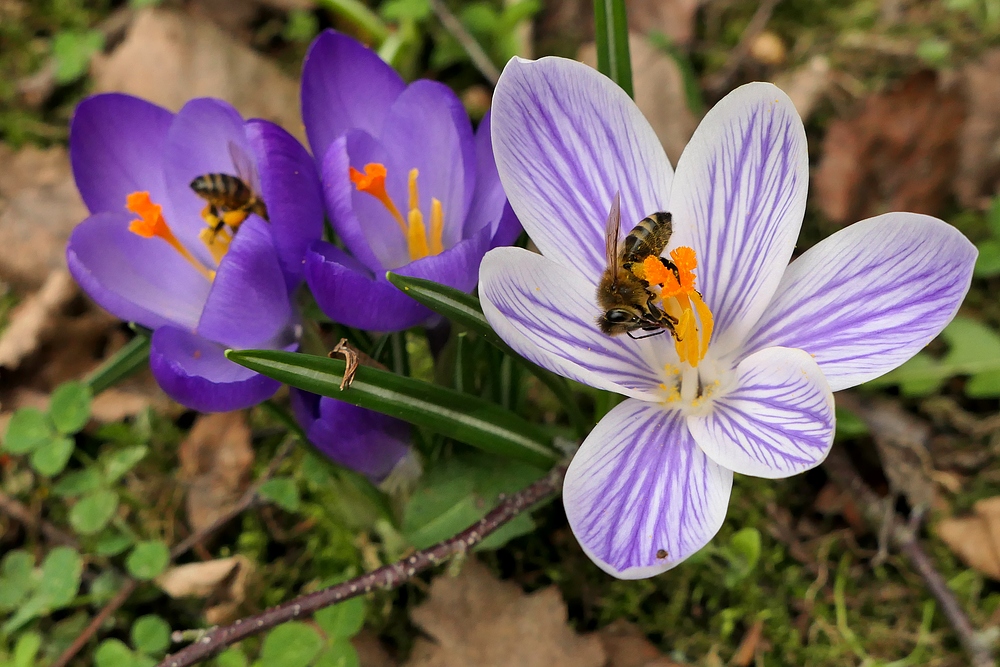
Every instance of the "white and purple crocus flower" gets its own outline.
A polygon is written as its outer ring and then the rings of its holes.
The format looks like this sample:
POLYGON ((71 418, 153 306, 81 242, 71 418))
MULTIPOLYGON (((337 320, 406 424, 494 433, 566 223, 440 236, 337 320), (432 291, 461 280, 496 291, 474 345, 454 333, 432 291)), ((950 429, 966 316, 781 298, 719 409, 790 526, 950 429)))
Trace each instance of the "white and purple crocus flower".
POLYGON ((377 331, 398 331, 433 320, 433 313, 392 286, 385 278, 386 271, 432 280, 467 292, 476 285, 481 258, 491 247, 512 243, 521 229, 507 202, 497 174, 490 143, 490 122, 484 119, 475 135, 463 104, 445 84, 421 79, 409 85, 371 50, 345 35, 330 30, 317 37, 305 60, 302 83, 302 112, 309 143, 320 167, 327 212, 346 251, 320 240, 305 253, 305 277, 321 309, 334 320, 348 326, 377 331))
POLYGON ((77 186, 92 215, 73 230, 67 249, 68 266, 76 280, 96 302, 115 315, 153 330, 150 358, 153 375, 167 394, 184 405, 200 411, 227 411, 252 406, 274 394, 279 383, 226 360, 225 348, 295 348, 300 328, 290 294, 301 284, 304 249, 322 233, 323 209, 318 176, 311 156, 291 135, 272 123, 256 120, 244 121, 230 105, 216 99, 192 99, 177 114, 135 97, 109 93, 86 99, 77 107, 70 130, 70 155, 77 186), (243 155, 259 176, 259 194, 266 204, 271 223, 251 214, 233 236, 227 231, 213 238, 202 213, 206 203, 189 187, 194 178, 209 173, 239 174, 234 155, 243 155))
POLYGON ((889 213, 857 223, 822 241, 789 264, 806 207, 808 172, 806 137, 801 121, 787 96, 771 84, 750 84, 733 91, 707 114, 673 170, 654 132, 634 104, 613 82, 586 66, 556 57, 508 63, 494 94, 492 132, 499 173, 511 205, 541 254, 510 247, 490 251, 482 263, 480 293, 486 317, 502 338, 526 358, 559 374, 628 397, 601 420, 576 453, 567 473, 563 496, 569 523, 586 553, 604 570, 619 578, 643 578, 667 570, 699 550, 721 528, 736 473, 769 478, 790 476, 816 466, 826 457, 834 437, 834 392, 873 379, 901 364, 934 338, 953 317, 969 287, 977 249, 955 229, 937 218, 909 213, 889 213), (639 340, 604 335, 597 326, 596 286, 606 266, 604 220, 620 191, 623 234, 653 211, 671 211, 675 230, 666 251, 678 266, 680 279, 655 260, 643 265, 664 309, 678 318, 680 342, 667 333, 639 340))

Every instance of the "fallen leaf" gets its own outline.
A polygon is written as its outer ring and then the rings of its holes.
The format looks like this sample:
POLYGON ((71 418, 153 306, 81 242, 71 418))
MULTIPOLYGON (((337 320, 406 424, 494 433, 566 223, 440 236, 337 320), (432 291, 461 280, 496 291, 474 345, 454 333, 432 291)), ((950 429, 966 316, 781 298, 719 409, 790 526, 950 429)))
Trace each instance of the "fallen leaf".
POLYGON ((89 215, 75 187, 66 149, 62 147, 40 148, 28 146, 17 151, 0 144, 0 226, 0 279, 31 289, 38 288, 52 273, 65 268, 65 245, 73 228, 89 215))
POLYGON ((605 667, 682 667, 684 666, 662 655, 658 648, 653 644, 637 626, 622 619, 618 619, 596 633, 602 644, 608 660, 605 667))
POLYGON ((92 418, 99 423, 111 423, 135 416, 150 408, 161 414, 170 414, 171 402, 160 389, 153 382, 140 384, 131 382, 124 386, 109 388, 94 397, 91 407, 92 418))
POLYGON ((736 651, 730 661, 730 665, 734 667, 748 667, 763 650, 761 639, 763 635, 764 621, 761 619, 756 620, 743 637, 736 651))
POLYGON ((246 556, 238 555, 232 557, 188 564, 172 567, 155 579, 156 584, 172 598, 180 598, 191 597, 208 599, 208 604, 205 612, 206 620, 211 625, 224 623, 233 618, 234 614, 245 599, 247 582, 254 566, 246 556))
POLYGON ((378 638, 377 634, 368 628, 363 628, 358 634, 351 638, 351 642, 357 653, 360 667, 396 667, 397 663, 390 655, 378 638))
POLYGON ((299 138, 304 139, 304 128, 300 119, 298 84, 273 62, 232 38, 209 20, 166 9, 149 8, 139 11, 124 40, 110 55, 95 58, 92 67, 95 92, 120 91, 141 97, 176 111, 189 99, 204 96, 221 98, 232 104, 247 118, 263 118, 277 123, 299 138))
POLYGON ((703 0, 625 0, 630 30, 642 35, 657 32, 664 34, 676 45, 687 46, 694 38, 695 15, 703 0))
POLYGON ((1000 188, 1000 114, 996 113, 1000 105, 1000 49, 994 49, 985 53, 981 59, 966 66, 961 74, 968 110, 959 140, 960 154, 958 166, 954 179, 954 191, 960 203, 965 207, 986 207, 989 198, 1000 188))
POLYGON ((251 432, 246 424, 244 412, 226 412, 199 416, 195 421, 190 433, 180 446, 178 454, 181 466, 181 475, 187 486, 187 512, 189 525, 194 532, 209 526, 229 511, 247 489, 250 479, 250 469, 255 458, 250 444, 251 432))
MULTIPOLYGON (((629 39, 633 71, 634 97, 637 105, 655 131, 672 163, 675 164, 697 125, 699 121, 687 106, 683 75, 673 58, 655 46, 645 37, 632 33, 629 39)), ((591 42, 580 49, 579 60, 596 68, 596 46, 591 42)))
POLYGON ((825 56, 817 55, 812 58, 805 64, 797 68, 782 73, 774 78, 773 83, 785 92, 789 97, 803 121, 808 120, 818 103, 828 91, 831 82, 829 61, 825 56))
POLYGON ((892 210, 937 214, 947 197, 958 162, 958 137, 964 115, 964 101, 955 89, 941 90, 936 73, 924 71, 907 78, 899 87, 867 98, 860 113, 853 118, 835 120, 830 125, 823 143, 823 157, 815 176, 816 199, 824 214, 834 223, 843 224, 892 210))
POLYGON ((568 625, 566 607, 557 588, 551 587, 526 595, 514 583, 498 581, 483 565, 470 558, 457 577, 440 576, 433 581, 427 601, 412 612, 412 620, 432 639, 417 638, 408 667, 593 667, 602 667, 607 660, 599 638, 593 635, 578 636, 568 625))
POLYGON ((967 517, 942 519, 936 526, 936 532, 945 544, 968 566, 996 580, 1000 580, 1000 495, 977 501, 973 508, 973 515, 967 517))
POLYGON ((0 336, 0 368, 16 369, 24 359, 37 351, 42 344, 52 336, 56 329, 56 323, 62 310, 78 295, 78 287, 67 270, 58 270, 51 273, 40 290, 25 299, 11 314, 9 324, 0 336))

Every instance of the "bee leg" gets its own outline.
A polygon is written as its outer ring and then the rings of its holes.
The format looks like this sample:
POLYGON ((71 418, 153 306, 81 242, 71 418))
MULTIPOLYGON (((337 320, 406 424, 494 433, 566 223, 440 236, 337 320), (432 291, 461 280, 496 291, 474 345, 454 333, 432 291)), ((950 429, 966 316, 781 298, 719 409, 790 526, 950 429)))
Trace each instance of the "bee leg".
POLYGON ((674 262, 669 259, 663 257, 659 257, 660 262, 662 263, 664 267, 672 271, 672 272, 680 285, 680 278, 679 271, 677 267, 674 262))
MULTIPOLYGON (((664 331, 664 329, 657 327, 653 332, 645 335, 639 336, 633 335, 632 331, 626 331, 627 335, 634 340, 640 340, 662 334, 664 331)), ((644 327, 643 331, 650 331, 650 329, 645 329, 644 327)))

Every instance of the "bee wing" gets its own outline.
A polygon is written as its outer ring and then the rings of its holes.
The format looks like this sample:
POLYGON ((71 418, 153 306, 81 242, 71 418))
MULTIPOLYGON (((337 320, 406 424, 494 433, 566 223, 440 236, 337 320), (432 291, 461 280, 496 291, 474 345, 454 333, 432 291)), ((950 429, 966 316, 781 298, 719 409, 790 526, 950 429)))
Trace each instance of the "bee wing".
POLYGON ((621 216, 620 211, 620 192, 616 192, 606 223, 606 257, 609 273, 613 276, 617 276, 620 265, 619 237, 621 216))
POLYGON ((261 190, 260 185, 260 180, 254 162, 240 146, 234 142, 229 141, 227 145, 231 159, 236 170, 236 176, 246 184, 248 185, 253 193, 259 195, 261 190))

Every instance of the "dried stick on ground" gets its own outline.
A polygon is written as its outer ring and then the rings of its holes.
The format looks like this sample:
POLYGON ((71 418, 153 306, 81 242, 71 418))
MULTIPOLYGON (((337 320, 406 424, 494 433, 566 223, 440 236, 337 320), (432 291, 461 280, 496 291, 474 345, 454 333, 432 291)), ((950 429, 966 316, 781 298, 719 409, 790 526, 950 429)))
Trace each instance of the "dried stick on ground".
MULTIPOLYGON (((244 511, 248 509, 257 501, 259 488, 276 473, 279 465, 289 454, 297 441, 294 437, 288 439, 272 460, 267 469, 252 487, 248 489, 234 506, 210 525, 192 534, 174 546, 170 552, 170 563, 196 545, 204 541, 212 534, 244 511)), ((108 602, 74 641, 58 658, 51 667, 65 667, 93 637, 100 629, 108 618, 124 605, 138 587, 139 582, 130 576, 123 582, 122 587, 112 600, 108 602)))
POLYGON ((286 622, 308 616, 321 609, 377 589, 393 589, 405 583, 416 574, 456 556, 462 556, 486 537, 537 503, 554 494, 560 489, 566 470, 566 465, 559 465, 545 477, 526 488, 505 498, 482 519, 457 535, 427 549, 416 552, 409 557, 356 578, 313 593, 295 598, 255 616, 239 620, 231 625, 209 631, 197 641, 173 655, 166 657, 157 667, 188 667, 213 656, 232 644, 286 622))
POLYGON ((54 543, 79 549, 79 544, 73 536, 62 531, 46 521, 38 517, 20 502, 0 491, 0 513, 6 514, 30 529, 38 529, 46 539, 54 543))
POLYGON ((500 71, 472 34, 468 31, 458 18, 451 12, 442 0, 429 0, 430 6, 445 28, 459 43, 469 56, 473 64, 480 73, 495 86, 499 79, 500 71))
MULTIPOLYGON (((970 659, 971 667, 996 667, 990 646, 974 628, 958 601, 921 546, 916 526, 896 518, 891 533, 892 541, 907 557, 924 580, 927 587, 938 602, 956 633, 960 642, 970 659)), ((858 503, 869 523, 877 527, 885 521, 885 506, 881 499, 865 484, 844 452, 835 447, 823 465, 830 477, 858 503)))

